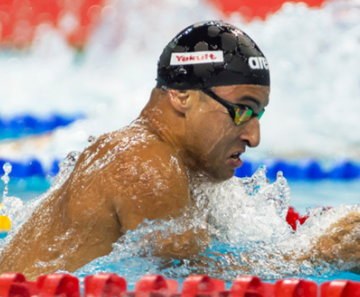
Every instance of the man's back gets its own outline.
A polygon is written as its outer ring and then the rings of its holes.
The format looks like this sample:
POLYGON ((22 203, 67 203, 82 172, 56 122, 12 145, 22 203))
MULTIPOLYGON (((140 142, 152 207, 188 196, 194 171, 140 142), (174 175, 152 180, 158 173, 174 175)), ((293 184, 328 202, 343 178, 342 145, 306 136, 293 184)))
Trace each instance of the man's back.
POLYGON ((0 265, 2 271, 21 271, 31 278, 43 273, 59 270, 73 271, 100 256, 106 255, 111 251, 113 243, 128 230, 134 229, 146 218, 150 220, 177 216, 185 206, 189 204, 189 193, 187 175, 184 165, 174 149, 157 135, 151 132, 148 126, 139 120, 124 129, 102 136, 81 154, 72 173, 61 187, 49 195, 2 253, 0 265))

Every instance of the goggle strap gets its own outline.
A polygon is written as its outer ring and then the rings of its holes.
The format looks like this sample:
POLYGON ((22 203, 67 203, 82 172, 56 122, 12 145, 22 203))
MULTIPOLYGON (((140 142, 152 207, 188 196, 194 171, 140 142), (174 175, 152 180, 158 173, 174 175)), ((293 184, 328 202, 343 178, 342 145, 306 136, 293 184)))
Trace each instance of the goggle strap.
POLYGON ((258 120, 260 120, 263 115, 265 111, 266 110, 262 110, 258 115, 257 118, 258 116, 258 120))

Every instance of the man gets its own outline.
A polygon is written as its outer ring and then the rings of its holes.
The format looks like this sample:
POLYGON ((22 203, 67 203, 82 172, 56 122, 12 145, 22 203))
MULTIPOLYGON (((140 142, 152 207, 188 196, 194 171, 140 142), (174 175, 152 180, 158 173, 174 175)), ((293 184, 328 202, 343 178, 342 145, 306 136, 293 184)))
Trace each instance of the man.
MULTIPOLYGON (((81 154, 72 173, 64 183, 47 197, 2 252, 0 262, 1 272, 23 272, 30 280, 41 274, 53 272, 60 269, 72 272, 94 259, 110 253, 113 243, 129 230, 135 229, 143 220, 168 219, 183 216, 185 209, 193 208, 194 198, 190 195, 189 184, 194 176, 215 182, 223 181, 232 177, 237 167, 241 166, 241 156, 247 147, 256 147, 260 142, 259 120, 269 102, 270 82, 269 69, 266 58, 257 46, 245 33, 231 25, 216 20, 193 25, 180 32, 165 48, 159 60, 157 84, 153 90, 149 101, 136 121, 123 129, 102 136, 81 154)), ((163 257, 185 257, 197 253, 206 245, 207 233, 199 234, 192 230, 160 243, 158 253, 163 257)))

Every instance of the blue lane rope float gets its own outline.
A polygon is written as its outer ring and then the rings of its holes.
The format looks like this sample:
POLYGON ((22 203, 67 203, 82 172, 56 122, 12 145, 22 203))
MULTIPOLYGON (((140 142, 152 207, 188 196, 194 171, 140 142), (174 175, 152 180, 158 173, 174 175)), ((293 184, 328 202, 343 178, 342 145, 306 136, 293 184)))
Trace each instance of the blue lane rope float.
MULTIPOLYGON (((267 159, 263 160, 257 161, 244 160, 242 167, 238 168, 236 171, 235 176, 240 177, 250 176, 255 172, 259 165, 266 164, 267 172, 267 177, 274 180, 278 171, 283 171, 284 177, 290 180, 320 180, 324 179, 339 180, 348 180, 360 178, 360 161, 348 160, 340 160, 334 161, 326 166, 320 160, 312 159, 287 160, 283 159, 267 159)), ((40 160, 34 158, 21 161, 16 161, 5 159, 0 159, 0 169, 6 162, 10 162, 12 166, 12 171, 10 177, 19 178, 25 178, 34 176, 43 177, 52 176, 56 175, 59 170, 59 165, 60 159, 55 159, 49 169, 44 168, 40 160)))
POLYGON ((360 162, 352 160, 341 160, 333 161, 330 165, 325 166, 322 161, 314 159, 301 159, 297 160, 275 159, 268 159, 260 161, 252 162, 248 160, 244 161, 242 166, 236 170, 235 176, 240 177, 250 176, 254 173, 258 166, 262 164, 266 165, 268 178, 275 179, 278 171, 282 171, 285 178, 292 180, 313 180, 330 179, 347 180, 360 178, 360 162))
POLYGON ((81 119, 85 118, 83 114, 69 115, 65 115, 53 114, 43 118, 36 117, 31 115, 18 115, 11 118, 0 117, 0 140, 5 139, 22 137, 46 132, 51 131, 57 128, 57 127, 66 126, 75 121, 81 119))
POLYGON ((39 160, 33 159, 21 162, 17 161, 8 160, 0 159, 0 167, 1 169, 4 165, 4 164, 8 162, 11 163, 12 167, 12 171, 10 175, 10 177, 21 178, 25 178, 33 176, 36 176, 45 177, 47 173, 45 172, 41 163, 39 160))

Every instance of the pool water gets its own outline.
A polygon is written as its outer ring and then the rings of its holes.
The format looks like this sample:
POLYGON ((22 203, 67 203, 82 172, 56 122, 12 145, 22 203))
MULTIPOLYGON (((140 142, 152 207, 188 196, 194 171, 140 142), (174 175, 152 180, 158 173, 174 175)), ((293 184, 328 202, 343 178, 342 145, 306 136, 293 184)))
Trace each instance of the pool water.
MULTIPOLYGON (((327 206, 336 207, 340 203, 349 205, 358 204, 360 193, 360 180, 340 181, 331 181, 327 180, 317 181, 301 181, 289 180, 289 184, 291 192, 291 196, 290 205, 294 206, 296 210, 305 213, 307 209, 319 206, 327 206)), ((158 259, 152 259, 149 264, 149 257, 143 262, 138 258, 134 257, 125 261, 123 259, 118 263, 109 261, 101 257, 98 262, 103 262, 100 266, 106 271, 118 272, 119 275, 127 274, 130 270, 135 277, 127 277, 130 287, 139 279, 142 274, 153 271, 153 266, 157 264, 158 259), (144 266, 149 265, 148 271, 144 266)), ((24 202, 28 201, 44 193, 50 186, 52 180, 36 177, 24 179, 11 179, 9 185, 9 191, 8 196, 13 196, 21 198, 24 202)), ((345 279, 349 280, 360 281, 360 275, 348 272, 341 272, 339 273, 326 275, 322 274, 318 276, 299 276, 302 278, 315 281, 318 283, 335 279, 345 279)), ((98 263, 90 265, 90 269, 80 270, 75 274, 81 278, 85 275, 100 272, 98 263)), ((176 278, 180 283, 184 280, 180 277, 170 275, 169 278, 176 278)), ((3 191, 5 185, 1 184, 0 191, 3 191)), ((266 281, 273 281, 270 278, 266 281)), ((166 277, 166 269, 164 272, 166 277)), ((154 271, 161 273, 161 271, 154 271)))
POLYGON ((299 212, 304 213, 307 208, 313 208, 317 206, 327 206, 334 207, 342 204, 351 205, 360 204, 360 182, 359 178, 354 180, 333 180, 311 181, 302 181, 290 180, 288 181, 291 189, 291 205, 295 207, 299 212))
MULTIPOLYGON (((359 178, 354 180, 317 180, 313 181, 295 180, 288 180, 291 191, 291 200, 290 204, 298 211, 303 214, 305 213, 308 208, 313 208, 319 206, 327 206, 334 207, 342 204, 351 205, 360 204, 360 182, 359 178)), ((9 191, 8 196, 13 196, 21 198, 25 202, 42 194, 51 186, 51 178, 46 179, 38 177, 30 177, 26 179, 19 179, 11 178, 9 184, 9 191)), ((4 189, 4 184, 0 183, 0 193, 2 193, 4 189)))
MULTIPOLYGON (((47 191, 51 184, 51 180, 34 176, 35 177, 31 177, 24 179, 14 178, 10 178, 8 186, 9 191, 7 196, 14 196, 19 198, 23 201, 26 202, 42 194, 47 191)), ((1 182, 0 187, 0 193, 3 193, 4 189, 4 183, 1 182)))

